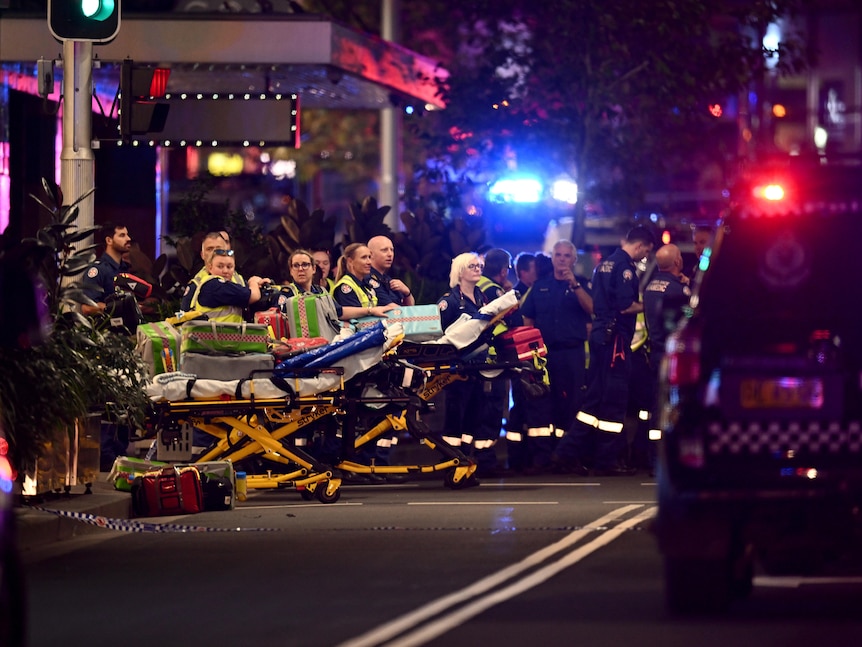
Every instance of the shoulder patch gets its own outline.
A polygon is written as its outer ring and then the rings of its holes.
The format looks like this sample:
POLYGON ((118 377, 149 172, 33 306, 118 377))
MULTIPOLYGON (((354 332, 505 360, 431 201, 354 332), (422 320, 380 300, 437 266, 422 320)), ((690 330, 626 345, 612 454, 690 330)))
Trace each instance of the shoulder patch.
POLYGON ((372 276, 369 280, 369 284, 375 289, 380 287, 380 284, 375 277, 372 276))
POLYGON ((444 300, 438 303, 438 307, 441 312, 446 310, 448 306, 448 301, 444 300))
POLYGON ((691 295, 691 291, 689 287, 688 286, 684 286, 683 289, 683 294, 688 297, 692 296, 691 295))
POLYGON ((188 284, 183 292, 183 296, 187 296, 188 295, 191 288, 188 284))
POLYGON ((351 287, 351 286, 346 283, 345 283, 341 285, 341 292, 345 294, 349 294, 353 291, 351 287))
POLYGON ((496 297, 499 297, 503 295, 504 293, 502 289, 503 288, 496 288, 496 297))
POLYGON ((94 266, 89 269, 87 273, 87 277, 93 279, 91 278, 95 278, 98 276, 99 272, 98 268, 94 266))
POLYGON ((634 276, 633 272, 629 269, 625 269, 622 274, 623 279, 626 281, 630 281, 632 280, 634 276))

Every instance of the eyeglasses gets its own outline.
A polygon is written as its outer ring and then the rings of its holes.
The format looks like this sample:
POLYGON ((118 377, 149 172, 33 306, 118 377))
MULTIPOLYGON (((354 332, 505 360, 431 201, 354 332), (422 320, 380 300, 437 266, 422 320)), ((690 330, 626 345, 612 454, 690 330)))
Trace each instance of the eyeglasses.
POLYGON ((304 263, 293 263, 291 264, 291 268, 296 269, 306 269, 310 268, 313 264, 306 262, 302 262, 304 263))
POLYGON ((215 249, 214 251, 213 249, 213 254, 217 256, 222 256, 233 257, 234 255, 234 250, 215 249))
POLYGON ((473 264, 468 264, 466 267, 471 270, 478 270, 476 269, 483 270, 485 266, 485 265, 480 263, 471 263, 473 264))

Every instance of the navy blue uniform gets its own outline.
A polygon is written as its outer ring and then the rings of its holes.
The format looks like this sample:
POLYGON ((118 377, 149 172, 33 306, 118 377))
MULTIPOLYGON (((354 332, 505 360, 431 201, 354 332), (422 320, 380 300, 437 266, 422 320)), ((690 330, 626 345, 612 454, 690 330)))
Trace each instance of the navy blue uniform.
MULTIPOLYGON (((520 310, 523 316, 532 320, 541 333, 548 350, 548 368, 551 391, 553 395, 553 424, 562 431, 570 427, 581 401, 586 380, 586 354, 585 349, 591 317, 580 305, 576 290, 572 290, 568 282, 551 277, 536 280, 520 310)), ((587 278, 576 277, 581 289, 589 292, 587 278)))
POLYGON ((621 313, 639 300, 639 284, 635 264, 629 255, 620 247, 594 269, 592 283, 592 292, 595 318, 590 335, 590 365, 587 378, 587 390, 574 422, 557 446, 556 459, 561 464, 575 465, 589 463, 594 449, 594 467, 601 471, 613 471, 621 467, 627 451, 627 443, 623 430, 628 404, 631 369, 631 344, 635 329, 637 315, 621 313))
POLYGON ((371 304, 376 305, 376 292, 367 279, 361 280, 348 272, 345 276, 353 280, 351 281, 337 283, 333 290, 332 295, 336 302, 344 306, 360 307, 364 308, 371 304), (354 284, 364 291, 364 295, 357 294, 354 284))
MULTIPOLYGON (((486 380, 477 375, 462 381, 456 381, 446 386, 444 391, 446 400, 444 429, 442 434, 446 441, 455 446, 461 446, 464 451, 475 459, 480 474, 494 472, 497 462, 494 444, 499 437, 503 418, 494 406, 492 388, 493 380, 486 380)), ((458 285, 444 294, 438 302, 442 326, 444 331, 464 313, 476 318, 480 317, 479 308, 487 302, 478 286, 474 288, 473 300, 464 297, 458 285)))
POLYGON ((198 298, 198 302, 205 307, 232 306, 243 308, 248 307, 251 296, 251 290, 248 288, 221 278, 209 280, 202 284, 198 298))
POLYGON ((377 305, 386 305, 390 303, 394 303, 398 305, 403 305, 403 296, 390 288, 390 281, 393 279, 389 275, 381 272, 372 267, 370 273, 368 280, 368 284, 373 288, 377 297, 377 305))
POLYGON ((656 456, 655 441, 658 437, 657 431, 656 408, 659 373, 668 334, 673 330, 682 315, 684 306, 688 304, 691 294, 689 287, 681 281, 681 277, 665 271, 657 271, 643 292, 644 316, 648 334, 648 350, 634 354, 635 365, 633 370, 632 399, 639 403, 638 428, 632 444, 632 452, 634 460, 654 472, 656 456))
POLYGON ((85 271, 82 283, 82 290, 87 296, 95 301, 104 303, 109 295, 114 294, 115 289, 114 285, 115 279, 120 273, 129 271, 131 266, 124 261, 118 262, 105 252, 100 258, 85 271))

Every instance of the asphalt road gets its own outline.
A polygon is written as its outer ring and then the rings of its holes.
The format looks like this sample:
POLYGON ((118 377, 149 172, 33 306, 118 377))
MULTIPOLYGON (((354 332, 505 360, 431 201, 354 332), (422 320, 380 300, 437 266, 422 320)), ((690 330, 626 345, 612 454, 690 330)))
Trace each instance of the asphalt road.
POLYGON ((24 554, 28 585, 30 646, 65 645, 255 645, 300 647, 386 645, 581 645, 742 646, 859 645, 862 625, 858 610, 862 577, 817 580, 757 578, 754 594, 721 616, 684 619, 670 617, 663 607, 660 559, 648 527, 654 511, 654 486, 648 478, 634 477, 612 479, 508 479, 454 492, 436 480, 402 485, 346 487, 338 504, 305 503, 294 491, 257 491, 235 510, 152 520, 177 525, 188 532, 135 533, 110 531, 73 539, 24 554))

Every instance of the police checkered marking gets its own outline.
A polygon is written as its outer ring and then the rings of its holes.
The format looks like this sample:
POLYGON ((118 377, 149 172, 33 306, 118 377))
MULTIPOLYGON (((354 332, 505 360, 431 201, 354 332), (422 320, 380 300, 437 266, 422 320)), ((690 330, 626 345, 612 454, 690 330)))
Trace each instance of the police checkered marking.
POLYGON ((134 520, 118 519, 84 513, 50 509, 35 506, 30 509, 49 513, 106 529, 126 532, 171 533, 179 532, 183 533, 198 532, 271 532, 280 530, 273 528, 213 528, 201 526, 167 523, 157 523, 134 520))
POLYGON ((853 421, 845 427, 837 422, 800 424, 796 422, 773 422, 762 424, 756 422, 745 425, 735 422, 724 425, 713 423, 708 430, 708 446, 710 454, 739 454, 780 453, 789 451, 798 452, 804 451, 819 454, 835 454, 843 452, 860 453, 862 449, 862 426, 859 421, 853 421))

